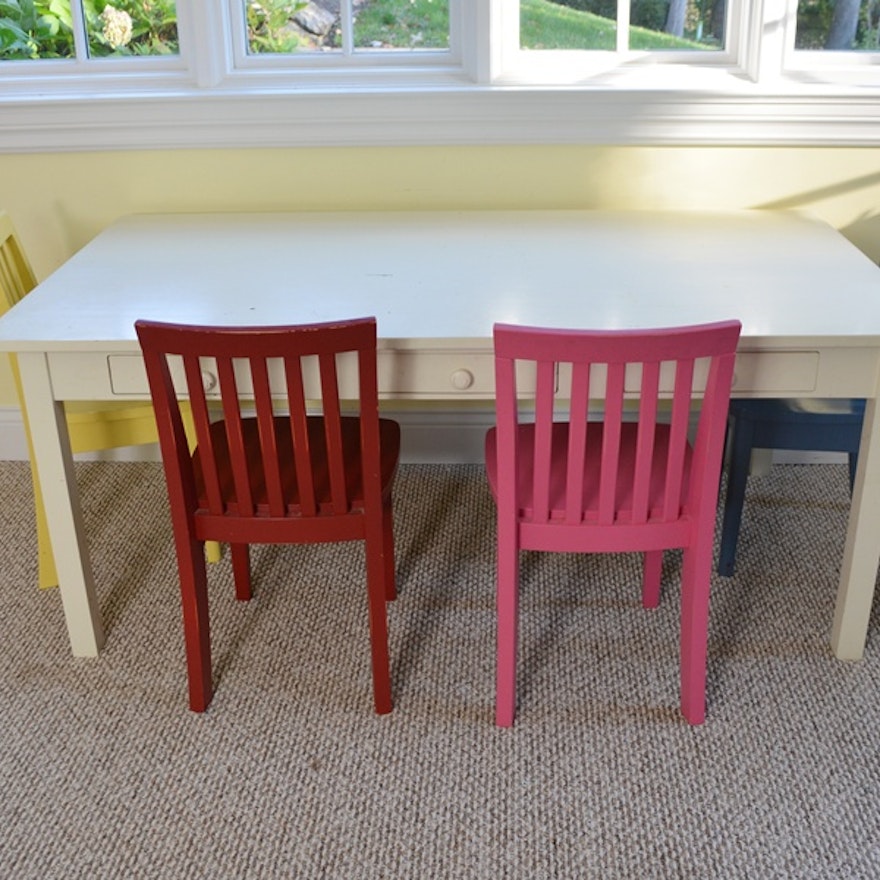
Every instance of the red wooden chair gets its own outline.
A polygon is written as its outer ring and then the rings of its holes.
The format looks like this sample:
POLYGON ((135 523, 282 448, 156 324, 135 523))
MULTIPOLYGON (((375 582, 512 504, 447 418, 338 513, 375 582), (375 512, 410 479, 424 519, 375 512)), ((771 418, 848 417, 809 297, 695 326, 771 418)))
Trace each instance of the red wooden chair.
POLYGON ((521 549, 573 552, 644 552, 643 605, 650 608, 658 604, 663 549, 683 548, 681 611, 681 709, 691 725, 704 721, 709 586, 721 462, 739 323, 732 321, 708 325, 638 331, 576 331, 495 325, 497 424, 486 437, 486 471, 497 506, 498 526, 496 723, 510 727, 515 716, 519 555, 521 549), (534 421, 521 421, 517 397, 535 400, 534 421), (553 420, 557 398, 570 401, 568 419, 553 420), (531 373, 522 361, 533 362, 535 385, 518 389, 518 380, 531 373), (598 422, 588 419, 591 400, 604 403, 604 413, 598 422), (688 440, 691 415, 699 413, 694 446, 688 440), (638 398, 637 413, 630 413, 623 404, 626 397, 638 398), (702 405, 695 409, 691 400, 702 396, 702 405))
POLYGON ((365 540, 375 708, 379 714, 391 711, 391 702, 385 601, 395 597, 391 489, 399 458, 400 430, 396 422, 379 418, 376 369, 376 321, 368 318, 337 323, 297 326, 218 328, 138 321, 135 326, 144 356, 159 432, 180 576, 191 709, 204 712, 213 697, 204 541, 212 539, 230 544, 237 599, 246 600, 251 596, 248 544, 255 543, 308 543, 365 540), (176 392, 187 391, 197 434, 197 448, 189 454, 176 392), (340 366, 344 357, 358 378, 345 393, 360 401, 355 415, 342 414, 340 386, 348 381, 340 366), (223 418, 210 403, 212 389, 219 398, 223 418), (253 400, 253 413, 243 409, 241 399, 253 400), (319 403, 320 415, 308 413, 312 409, 319 403))

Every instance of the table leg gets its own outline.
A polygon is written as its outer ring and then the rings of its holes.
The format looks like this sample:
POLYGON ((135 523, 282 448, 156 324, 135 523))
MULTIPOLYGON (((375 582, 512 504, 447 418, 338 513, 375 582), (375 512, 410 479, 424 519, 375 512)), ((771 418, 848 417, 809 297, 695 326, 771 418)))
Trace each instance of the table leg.
POLYGON ((50 535, 58 576, 64 612, 72 651, 75 656, 96 656, 104 645, 104 635, 100 612, 96 596, 81 511, 78 489, 74 474, 67 425, 62 403, 54 400, 47 356, 41 352, 26 352, 18 355, 21 378, 50 535))
POLYGON ((831 637, 832 650, 840 660, 859 660, 863 655, 880 559, 880 409, 877 399, 868 399, 866 407, 858 463, 853 490, 853 495, 831 637))

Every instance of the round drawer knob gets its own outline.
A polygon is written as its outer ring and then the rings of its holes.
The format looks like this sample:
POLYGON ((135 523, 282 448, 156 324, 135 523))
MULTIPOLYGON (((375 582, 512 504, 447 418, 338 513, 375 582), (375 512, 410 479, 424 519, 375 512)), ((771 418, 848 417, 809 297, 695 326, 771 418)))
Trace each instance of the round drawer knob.
POLYGON ((474 376, 468 369, 458 369, 451 374, 451 382, 454 388, 458 390, 466 390, 472 386, 474 381, 474 376))
POLYGON ((201 375, 202 377, 203 388, 205 392, 209 392, 215 389, 217 382, 217 378, 213 373, 203 370, 201 375))

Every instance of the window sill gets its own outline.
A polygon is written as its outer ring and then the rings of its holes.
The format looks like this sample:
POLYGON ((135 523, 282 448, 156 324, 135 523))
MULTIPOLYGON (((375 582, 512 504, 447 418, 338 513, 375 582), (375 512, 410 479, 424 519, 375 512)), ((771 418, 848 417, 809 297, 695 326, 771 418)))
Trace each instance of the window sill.
POLYGON ((30 94, 19 99, 0 99, 0 153, 138 149, 487 144, 747 145, 876 146, 880 141, 880 90, 785 83, 770 91, 743 80, 723 90, 607 86, 602 84, 574 87, 477 86, 447 78, 441 82, 351 90, 306 88, 295 92, 251 82, 247 89, 221 86, 211 90, 165 87, 133 94, 73 95, 30 94))

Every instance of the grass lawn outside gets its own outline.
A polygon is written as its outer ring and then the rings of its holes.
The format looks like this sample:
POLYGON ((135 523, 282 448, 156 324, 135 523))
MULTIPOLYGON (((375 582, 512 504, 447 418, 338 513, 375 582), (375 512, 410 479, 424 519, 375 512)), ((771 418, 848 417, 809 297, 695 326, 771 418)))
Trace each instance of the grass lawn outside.
MULTIPOLYGON (((358 46, 374 46, 378 48, 444 49, 448 47, 448 32, 449 20, 447 0, 365 0, 356 10, 356 42, 358 46)), ((614 50, 616 43, 616 23, 610 19, 577 10, 546 0, 521 0, 521 45, 531 50, 568 49, 591 50, 614 50)), ((709 50, 715 48, 712 44, 702 43, 639 27, 630 27, 630 48, 637 50, 709 50)))

